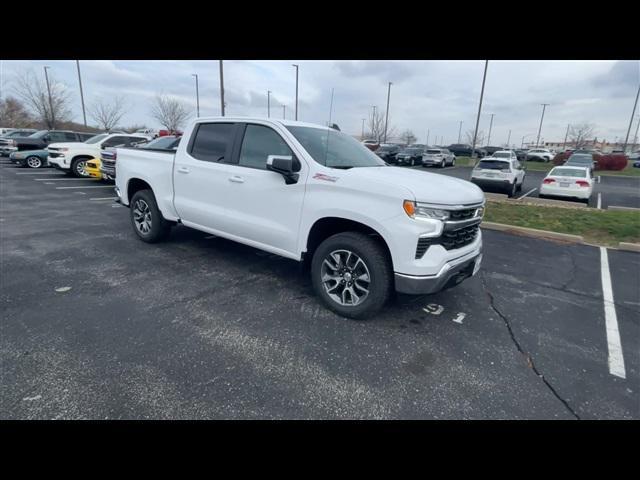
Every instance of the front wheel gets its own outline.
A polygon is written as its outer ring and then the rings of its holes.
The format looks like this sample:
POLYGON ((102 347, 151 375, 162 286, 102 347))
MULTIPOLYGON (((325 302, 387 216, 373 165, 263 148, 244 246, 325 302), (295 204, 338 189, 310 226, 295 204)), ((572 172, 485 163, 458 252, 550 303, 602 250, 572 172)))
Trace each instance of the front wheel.
POLYGON ((30 156, 25 159, 25 164, 30 168, 35 168, 33 169, 41 168, 43 164, 42 160, 39 157, 35 156, 30 156))
POLYGON ((150 190, 140 190, 134 194, 131 200, 130 209, 130 218, 134 231, 140 239, 148 243, 154 243, 162 240, 166 238, 170 232, 171 224, 165 220, 158 208, 153 192, 150 190))
POLYGON ((452 161, 451 166, 455 166, 455 157, 452 161))
POLYGON ((86 170, 86 159, 74 159, 71 165, 71 173, 75 176, 79 178, 87 178, 90 176, 86 170))
POLYGON ((383 307, 390 295, 393 279, 391 265, 381 242, 368 235, 357 232, 344 232, 333 235, 322 242, 314 253, 311 267, 312 283, 316 293, 327 307, 339 315, 354 319, 363 319, 372 317, 383 307))

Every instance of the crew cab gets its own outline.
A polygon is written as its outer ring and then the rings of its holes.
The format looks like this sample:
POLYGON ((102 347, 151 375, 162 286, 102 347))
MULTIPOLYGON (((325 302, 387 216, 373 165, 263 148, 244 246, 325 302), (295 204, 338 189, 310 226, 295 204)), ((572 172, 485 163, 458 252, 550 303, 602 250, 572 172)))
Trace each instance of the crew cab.
POLYGON ((352 318, 368 318, 382 308, 392 291, 411 294, 428 294, 455 286, 478 271, 481 260, 482 236, 479 227, 484 211, 484 194, 478 187, 465 180, 390 166, 351 136, 325 126, 286 120, 239 117, 216 117, 192 119, 176 152, 126 148, 117 148, 118 168, 115 191, 122 205, 127 206, 133 231, 141 240, 151 243, 165 239, 173 225, 180 224, 310 265, 313 288, 324 304, 338 314, 352 318))
POLYGON ((506 193, 511 197, 515 196, 516 192, 521 190, 523 185, 526 173, 524 168, 520 163, 514 151, 496 151, 491 157, 486 157, 480 160, 478 164, 473 168, 470 181, 479 186, 484 190, 490 190, 497 189, 506 193))
POLYGON ((32 134, 21 137, 14 137, 8 140, 6 145, 1 146, 0 149, 6 156, 16 151, 35 150, 41 150, 45 148, 50 144, 54 142, 83 142, 96 134, 88 133, 81 133, 69 131, 53 130, 41 130, 32 134))
POLYGON ((47 149, 49 153, 48 160, 49 164, 54 167, 69 172, 77 177, 88 177, 89 175, 85 170, 86 162, 94 158, 99 158, 101 150, 108 147, 121 146, 131 146, 149 141, 149 137, 143 135, 131 134, 100 134, 92 137, 85 142, 63 143, 54 143, 49 145, 47 149))

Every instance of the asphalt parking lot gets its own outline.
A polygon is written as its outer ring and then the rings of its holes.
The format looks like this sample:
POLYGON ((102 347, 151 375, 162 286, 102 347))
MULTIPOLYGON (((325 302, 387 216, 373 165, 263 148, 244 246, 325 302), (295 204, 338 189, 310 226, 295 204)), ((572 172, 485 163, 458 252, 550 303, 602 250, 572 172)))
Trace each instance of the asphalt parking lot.
POLYGON ((113 203, 112 187, 99 181, 73 179, 53 170, 34 171, 12 167, 2 158, 0 169, 0 239, 2 320, 0 338, 2 382, 1 419, 238 419, 273 418, 534 419, 640 419, 640 254, 606 249, 613 301, 605 317, 602 253, 597 247, 556 243, 484 230, 484 260, 479 274, 456 288, 433 296, 397 297, 378 317, 365 321, 345 320, 324 309, 313 294, 310 282, 298 263, 183 227, 176 227, 167 242, 151 246, 138 240, 131 229, 127 209, 113 203))
MULTIPOLYGON (((600 208, 606 209, 610 206, 615 206, 640 208, 640 177, 621 177, 601 175, 600 180, 596 182, 589 204, 590 207, 598 208, 598 197, 600 197, 600 208)), ((546 176, 546 172, 527 170, 522 190, 516 198, 524 196, 531 197, 538 197, 541 183, 546 176)), ((449 167, 442 169, 431 167, 416 166, 411 168, 453 176, 467 180, 470 179, 472 167, 449 167)))

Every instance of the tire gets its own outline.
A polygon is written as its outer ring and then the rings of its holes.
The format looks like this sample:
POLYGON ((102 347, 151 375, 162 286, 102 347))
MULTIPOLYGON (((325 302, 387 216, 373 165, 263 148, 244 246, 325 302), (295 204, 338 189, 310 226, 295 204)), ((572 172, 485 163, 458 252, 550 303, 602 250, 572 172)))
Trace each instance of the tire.
POLYGON ((134 231, 141 240, 148 243, 155 243, 164 239, 169 235, 171 227, 170 222, 166 221, 159 210, 153 192, 147 189, 136 192, 132 198, 130 204, 130 220, 134 231))
POLYGON ((440 164, 439 166, 440 168, 444 168, 445 166, 445 160, 443 159, 440 164))
POLYGON ((517 188, 517 181, 514 180, 514 183, 512 184, 507 192, 507 194, 509 198, 513 198, 516 194, 517 188))
POLYGON ((86 158, 77 158, 72 161, 70 171, 73 176, 80 178, 89 178, 89 174, 86 172, 85 168, 87 160, 86 158))
POLYGON ((452 167, 455 166, 455 159, 456 158, 452 159, 451 167, 452 165, 452 167))
POLYGON ((43 164, 42 160, 37 156, 30 156, 25 159, 24 164, 27 167, 36 169, 38 168, 42 168, 43 164))
POLYGON ((382 244, 371 236, 356 232, 344 232, 333 235, 322 242, 314 252, 311 265, 312 284, 316 293, 326 307, 341 316, 353 319, 368 319, 377 314, 390 297, 393 283, 393 271, 386 252, 382 244), (335 284, 329 284, 332 280, 322 281, 324 275, 335 276, 335 284), (345 282, 353 282, 349 289, 341 284, 345 282), (348 289, 360 296, 355 300, 348 289), (344 266, 348 267, 347 271, 337 269, 344 266), (369 283, 362 279, 366 273, 369 283), (363 287, 368 287, 368 294, 363 287), (354 262, 353 258, 360 258, 354 262))

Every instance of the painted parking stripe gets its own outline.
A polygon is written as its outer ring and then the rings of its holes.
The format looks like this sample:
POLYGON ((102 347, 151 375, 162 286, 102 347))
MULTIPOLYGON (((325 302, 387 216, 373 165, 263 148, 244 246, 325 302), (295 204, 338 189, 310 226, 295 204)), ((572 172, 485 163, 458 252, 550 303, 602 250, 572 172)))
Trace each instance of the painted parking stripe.
POLYGON ((533 189, 526 193, 517 199, 521 199, 526 197, 537 190, 537 188, 533 188, 533 189))
POLYGON ((100 181, 100 179, 86 178, 66 178, 48 179, 36 178, 35 181, 89 181, 93 182, 100 181))
POLYGON ((58 172, 52 171, 53 172, 32 171, 28 171, 26 172, 16 172, 16 175, 57 175, 61 176, 65 175, 66 177, 66 174, 62 172, 58 172))
POLYGON ((95 201, 114 200, 115 200, 119 197, 94 197, 96 198, 91 198, 88 200, 95 201))
POLYGON ((113 189, 114 187, 110 185, 100 185, 98 186, 76 186, 60 187, 56 187, 56 189, 80 189, 99 188, 109 188, 113 189))
POLYGON ((626 374, 619 331, 611 281, 607 249, 604 247, 600 247, 602 288, 603 292, 606 329, 608 349, 608 363, 610 373, 621 378, 626 378, 626 374))
POLYGON ((601 209, 601 194, 599 191, 597 199, 597 209, 601 209))

